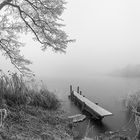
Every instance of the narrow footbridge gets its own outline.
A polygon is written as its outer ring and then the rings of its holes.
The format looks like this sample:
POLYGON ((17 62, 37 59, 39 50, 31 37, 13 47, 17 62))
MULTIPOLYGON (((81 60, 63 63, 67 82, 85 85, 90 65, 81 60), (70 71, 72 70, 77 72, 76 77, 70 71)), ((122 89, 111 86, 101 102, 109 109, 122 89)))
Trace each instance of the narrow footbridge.
POLYGON ((72 86, 70 86, 70 96, 71 100, 75 102, 75 104, 79 105, 81 107, 82 111, 84 110, 91 114, 93 117, 93 118, 101 120, 103 118, 107 116, 109 116, 113 115, 113 114, 100 106, 96 103, 94 103, 88 99, 84 96, 83 97, 81 90, 79 93, 79 87, 77 88, 77 92, 72 90, 72 86))

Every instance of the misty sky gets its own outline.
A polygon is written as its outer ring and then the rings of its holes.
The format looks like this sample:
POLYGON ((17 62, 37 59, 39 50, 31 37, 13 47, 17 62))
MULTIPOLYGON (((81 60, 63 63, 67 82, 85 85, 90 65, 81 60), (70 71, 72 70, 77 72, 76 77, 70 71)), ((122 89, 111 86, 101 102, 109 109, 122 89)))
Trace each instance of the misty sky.
MULTIPOLYGON (((115 69, 119 69, 124 67, 129 64, 140 64, 140 0, 77 0, 67 0, 66 9, 63 14, 62 17, 66 26, 64 29, 72 39, 76 39, 76 42, 69 44, 66 54, 55 53, 48 49, 45 53, 40 50, 39 43, 34 42, 27 37, 23 38, 23 41, 27 43, 23 51, 24 55, 33 62, 32 69, 36 74, 40 76, 51 77, 83 77, 90 76, 90 77, 96 73, 108 72, 115 69)), ((7 67, 1 56, 1 63, 0 61, 1 68, 7 67)))

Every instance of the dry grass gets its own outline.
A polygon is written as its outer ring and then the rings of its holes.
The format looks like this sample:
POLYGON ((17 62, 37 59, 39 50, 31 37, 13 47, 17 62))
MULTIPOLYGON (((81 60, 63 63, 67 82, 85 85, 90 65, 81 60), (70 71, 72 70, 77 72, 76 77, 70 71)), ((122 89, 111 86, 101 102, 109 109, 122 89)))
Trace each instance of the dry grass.
POLYGON ((70 137, 68 133, 69 130, 67 128, 68 122, 64 117, 62 114, 63 114, 60 110, 54 111, 45 111, 41 109, 37 109, 33 107, 28 106, 26 109, 27 110, 22 110, 19 112, 11 112, 6 119, 6 121, 5 121, 2 134, 6 136, 11 139, 12 138, 15 140, 22 140, 26 138, 27 140, 34 139, 40 140, 44 138, 42 137, 49 137, 50 140, 53 139, 59 139, 66 140, 70 138, 70 137))

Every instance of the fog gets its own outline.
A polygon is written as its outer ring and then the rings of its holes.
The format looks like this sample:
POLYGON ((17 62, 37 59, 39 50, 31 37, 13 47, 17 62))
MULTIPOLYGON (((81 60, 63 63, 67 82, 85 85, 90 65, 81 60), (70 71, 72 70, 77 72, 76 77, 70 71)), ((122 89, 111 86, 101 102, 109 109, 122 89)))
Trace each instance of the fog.
MULTIPOLYGON (((65 5, 66 9, 63 14, 62 17, 64 21, 62 22, 67 26, 63 28, 67 32, 71 39, 76 39, 76 42, 68 45, 67 52, 66 54, 52 52, 51 49, 46 50, 46 52, 42 52, 40 49, 40 44, 31 40, 30 36, 26 36, 21 39, 26 43, 26 47, 22 51, 26 58, 30 59, 33 63, 30 67, 38 76, 45 77, 92 77, 93 75, 107 73, 113 70, 122 68, 129 64, 140 64, 140 1, 138 0, 89 0, 84 1, 80 0, 67 0, 68 3, 65 5)), ((2 69, 6 67, 3 59, 0 63, 2 69)))

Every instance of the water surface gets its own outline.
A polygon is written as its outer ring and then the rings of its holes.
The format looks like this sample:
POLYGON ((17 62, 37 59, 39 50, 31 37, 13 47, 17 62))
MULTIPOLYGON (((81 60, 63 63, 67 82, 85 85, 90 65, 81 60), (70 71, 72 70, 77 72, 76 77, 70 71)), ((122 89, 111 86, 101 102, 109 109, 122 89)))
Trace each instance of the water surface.
MULTIPOLYGON (((63 107, 68 113, 68 115, 73 115, 79 113, 81 113, 78 107, 77 107, 68 99, 69 91, 69 85, 73 85, 73 89, 74 87, 75 91, 77 86, 80 86, 80 89, 85 96, 89 99, 94 102, 98 102, 100 106, 101 106, 113 113, 115 115, 106 117, 101 121, 103 122, 99 122, 92 120, 86 120, 86 124, 88 124, 89 130, 87 136, 92 138, 93 137, 97 135, 101 135, 107 131, 120 131, 123 129, 127 129, 127 133, 126 131, 125 134, 130 134, 128 135, 132 137, 135 135, 136 131, 135 127, 133 123, 132 115, 127 111, 123 104, 123 99, 125 99, 129 93, 133 92, 140 89, 140 79, 138 78, 133 79, 133 78, 112 77, 108 76, 96 76, 96 77, 85 79, 80 78, 74 79, 67 78, 63 79, 57 78, 49 78, 43 79, 43 80, 47 86, 47 88, 56 93, 58 97, 62 100, 63 100, 63 107)), ((81 131, 83 131, 83 134, 85 134, 86 126, 85 124, 85 128, 81 131)))

